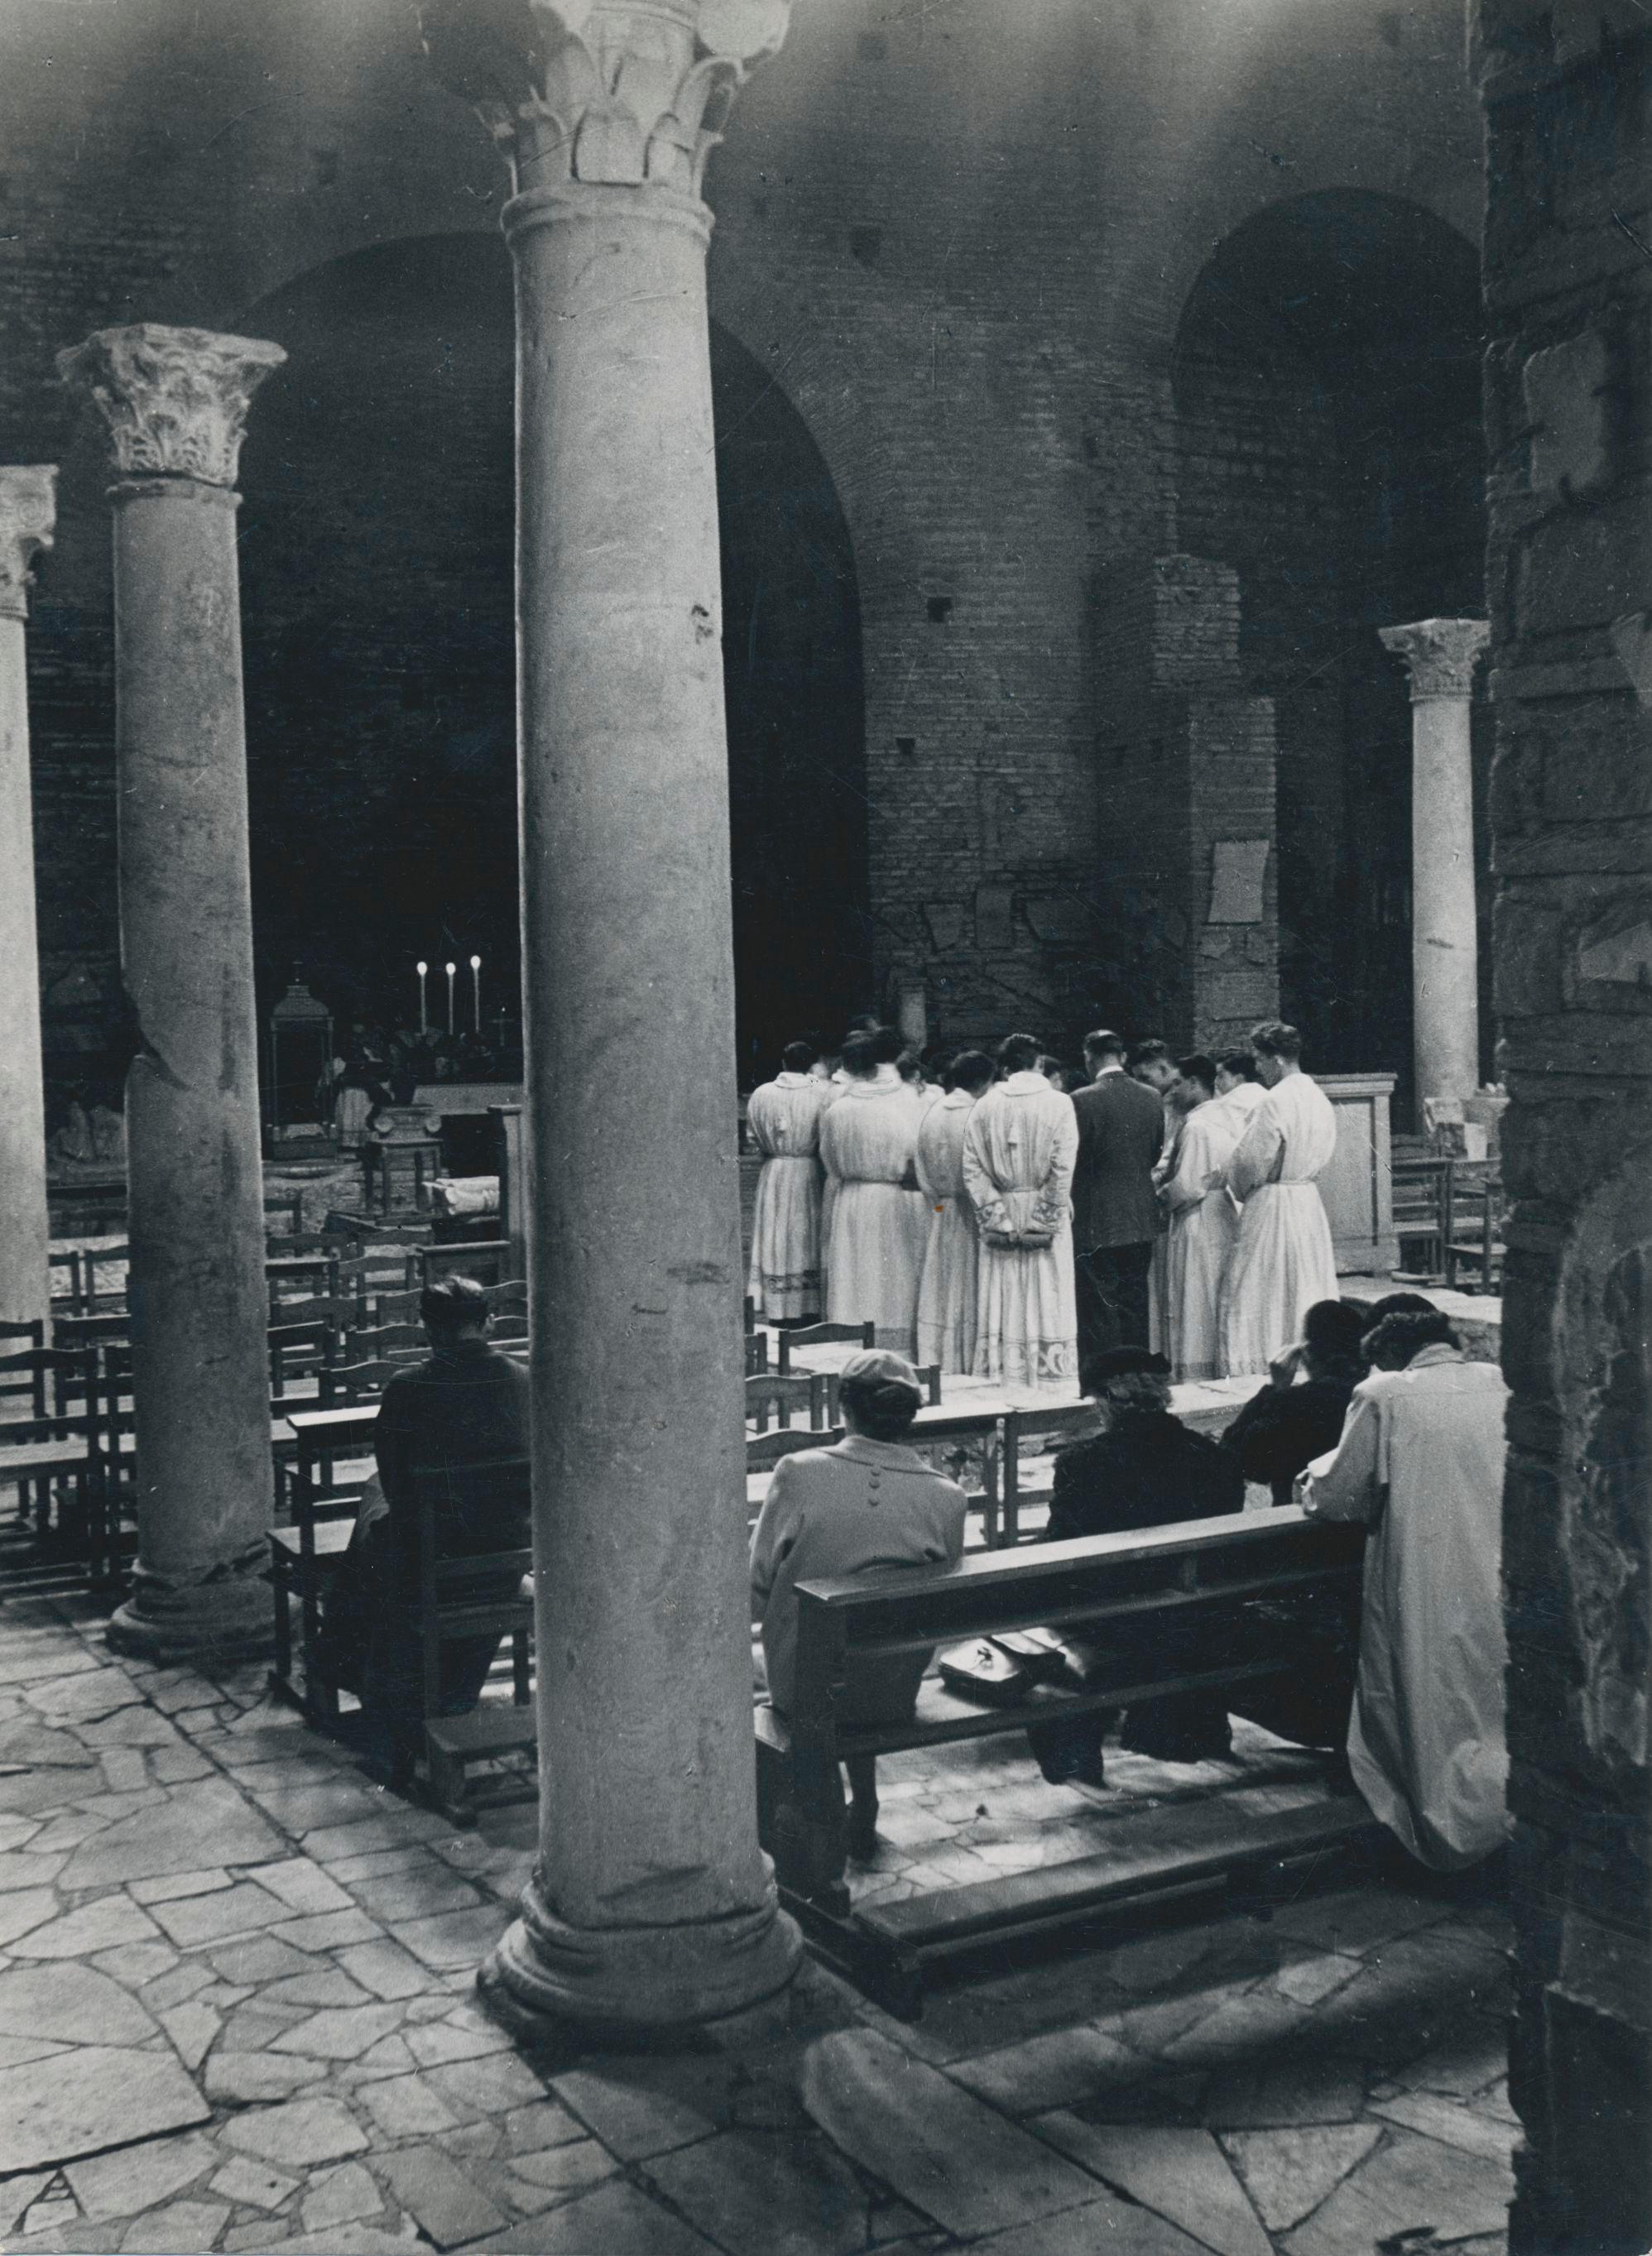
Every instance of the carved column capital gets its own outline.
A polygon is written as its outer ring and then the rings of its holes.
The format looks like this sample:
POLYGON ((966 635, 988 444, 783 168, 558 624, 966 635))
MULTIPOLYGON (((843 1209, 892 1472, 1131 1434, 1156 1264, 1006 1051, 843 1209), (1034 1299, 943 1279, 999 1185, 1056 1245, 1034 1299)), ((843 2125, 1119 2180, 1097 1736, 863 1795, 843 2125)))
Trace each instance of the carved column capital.
POLYGON ((1380 639, 1387 649, 1402 658, 1408 666, 1411 701, 1415 703, 1434 698, 1470 696, 1475 665, 1489 638, 1489 623, 1473 619, 1434 618, 1379 630, 1380 639))
POLYGON ((476 106, 508 159, 517 192, 568 183, 659 187, 698 198, 708 156, 719 139, 736 91, 753 68, 779 50, 787 28, 790 0, 423 0, 421 23, 427 54, 443 83, 476 106))
POLYGON ((228 489, 235 485, 249 404, 259 383, 287 358, 282 349, 271 342, 201 330, 145 323, 95 332, 83 344, 58 355, 59 376, 89 396, 107 424, 114 467, 121 476, 173 476, 228 489))
POLYGON ((53 545, 55 519, 56 465, 0 466, 0 617, 27 618, 27 590, 32 582, 33 560, 40 551, 53 545))

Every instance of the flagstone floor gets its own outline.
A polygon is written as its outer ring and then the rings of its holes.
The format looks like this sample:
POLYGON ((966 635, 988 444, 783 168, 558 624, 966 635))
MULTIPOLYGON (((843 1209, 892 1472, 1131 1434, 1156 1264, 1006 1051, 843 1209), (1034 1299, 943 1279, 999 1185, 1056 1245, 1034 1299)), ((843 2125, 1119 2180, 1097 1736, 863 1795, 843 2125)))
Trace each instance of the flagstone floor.
MULTIPOLYGON (((834 2256, 970 2246, 1007 2256, 1359 2256, 1450 2246, 1468 2256, 1501 2252, 1515 2127, 1505 2097, 1505 1919, 1487 1891, 1364 1875, 1304 1891, 1266 1923, 1234 1910, 1098 1934, 1084 1945, 936 1980, 921 2023, 896 2024, 812 1964, 787 2003, 715 2048, 684 2055, 525 2055, 475 2002, 473 1967, 505 1924, 531 1857, 532 1808, 495 1812, 468 1835, 371 1787, 346 1752, 266 1703, 258 1669, 215 1679, 114 1660, 86 1602, 0 1598, 0 2248, 11 2251, 549 2251, 568 2256, 834 2256)), ((1044 1788, 1021 1756, 952 1749, 943 1762, 886 1767, 885 1856, 858 1884, 867 1893, 1001 1868, 1027 1831, 1052 1855, 1091 1849, 1108 1798, 1044 1788)), ((1157 1791, 1152 1777, 1119 1767, 1120 1791, 1157 1791)))

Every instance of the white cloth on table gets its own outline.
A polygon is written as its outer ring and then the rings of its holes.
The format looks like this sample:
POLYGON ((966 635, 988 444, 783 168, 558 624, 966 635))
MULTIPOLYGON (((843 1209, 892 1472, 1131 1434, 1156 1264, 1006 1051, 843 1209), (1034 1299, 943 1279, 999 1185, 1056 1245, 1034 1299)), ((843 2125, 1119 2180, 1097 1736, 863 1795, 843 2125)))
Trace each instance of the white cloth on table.
POLYGON ((826 1083, 812 1075, 785 1071, 752 1093, 747 1108, 747 1129, 764 1160, 756 1193, 748 1289, 757 1316, 770 1321, 817 1315, 822 1308, 820 1117, 828 1100, 826 1083))
POLYGON ((918 1132, 915 1162, 924 1207, 926 1239, 917 1315, 917 1360, 921 1368, 938 1364, 943 1373, 969 1374, 973 1371, 977 1329, 977 1290, 979 1248, 973 1211, 964 1183, 962 1147, 976 1098, 962 1088, 941 1096, 926 1112, 918 1132))
POLYGON ((1256 1107, 1225 1170, 1226 1182, 1243 1209, 1223 1295, 1221 1329, 1223 1376, 1266 1372, 1273 1357, 1300 1338, 1303 1319, 1314 1303, 1338 1296, 1331 1230, 1316 1181, 1334 1156, 1338 1137, 1334 1108, 1314 1081, 1299 1071, 1287 1073, 1256 1107))
POLYGON ((1355 1389, 1339 1446, 1309 1467, 1299 1490, 1310 1515, 1367 1525, 1358 1676, 1347 1751, 1354 1782, 1377 1817, 1423 1863, 1444 1871, 1478 1862, 1507 1837, 1505 1701, 1506 1639, 1500 1577, 1507 1386, 1494 1364, 1465 1361, 1452 1348, 1438 1343, 1424 1348, 1403 1371, 1375 1372, 1355 1389))
POLYGON ((921 1111, 893 1064, 880 1065, 871 1076, 853 1076, 825 1111, 820 1124, 821 1155, 826 1167, 831 1212, 827 1282, 828 1318, 833 1322, 874 1323, 877 1343, 911 1357, 914 1352, 921 1248, 914 1230, 913 1199, 908 1188, 921 1111))
POLYGON ((1053 1089, 1041 1074, 1031 1070, 1013 1074, 985 1093, 969 1115, 961 1168, 980 1234, 974 1374, 1004 1383, 1036 1388, 1066 1387, 1077 1373, 1077 1328, 1070 1190, 1078 1144, 1078 1121, 1070 1097, 1053 1089), (993 1232, 1054 1229, 1049 1244, 1006 1249, 992 1244, 993 1232))
POLYGON ((1228 1191, 1218 1179, 1232 1156, 1239 1139, 1239 1119, 1212 1099, 1192 1109, 1183 1123, 1163 1192, 1169 1219, 1165 1264, 1164 1338, 1161 1348, 1171 1362, 1173 1384, 1207 1380, 1221 1376, 1221 1292, 1239 1227, 1239 1216, 1228 1191))
POLYGON ((460 1178, 436 1178, 430 1185, 431 1202, 435 1210, 451 1216, 491 1215, 499 1212, 499 1178, 496 1175, 460 1178))

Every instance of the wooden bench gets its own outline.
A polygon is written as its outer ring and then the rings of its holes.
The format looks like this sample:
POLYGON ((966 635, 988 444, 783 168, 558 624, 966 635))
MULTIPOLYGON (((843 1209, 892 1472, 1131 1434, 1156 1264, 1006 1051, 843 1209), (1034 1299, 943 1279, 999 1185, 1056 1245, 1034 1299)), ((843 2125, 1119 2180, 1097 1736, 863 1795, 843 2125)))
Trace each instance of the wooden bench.
POLYGON ((1289 1676, 1299 1660, 1290 1634, 1253 1602, 1291 1592, 1352 1597, 1359 1584, 1363 1531, 1313 1520, 1293 1507, 1183 1523, 1152 1530, 970 1555, 951 1574, 921 1570, 800 1585, 795 1707, 784 1719, 766 1706, 755 1710, 760 1835, 775 1859, 783 1899, 815 1942, 895 2013, 916 2014, 926 1962, 994 1935, 1027 1935, 1226 1874, 1260 1872, 1363 1833, 1372 1823, 1363 1801, 1346 1793, 1242 1827, 1213 1800, 1171 1822, 1154 1810, 1111 1821, 1112 1845, 1100 1854, 852 1913, 844 1879, 846 1842, 835 1769, 850 1759, 1016 1732, 1065 1718, 1112 1713, 1139 1702, 1289 1676), (985 1705, 926 1680, 913 1715, 896 1724, 849 1724, 838 1719, 860 1662, 1035 1626, 1070 1631, 1109 1619, 1120 1626, 1120 1666, 1063 1688, 1043 1687, 1008 1704, 985 1705), (1186 1653, 1190 1629, 1199 1636, 1197 1660, 1186 1653))

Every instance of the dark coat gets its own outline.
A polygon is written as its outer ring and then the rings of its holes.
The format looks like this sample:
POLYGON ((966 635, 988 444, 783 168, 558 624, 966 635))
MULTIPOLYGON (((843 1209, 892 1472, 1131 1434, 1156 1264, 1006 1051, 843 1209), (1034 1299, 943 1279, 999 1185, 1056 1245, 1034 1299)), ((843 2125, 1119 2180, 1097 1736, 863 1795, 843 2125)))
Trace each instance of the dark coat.
POLYGON ((1244 1503, 1244 1476, 1237 1459, 1210 1438, 1190 1430, 1167 1412, 1126 1421, 1112 1430, 1071 1444, 1056 1456, 1047 1540, 1054 1541, 1143 1528, 1240 1511, 1244 1503))
POLYGON ((1072 1097, 1079 1128, 1079 1145, 1072 1186, 1074 1246, 1078 1252, 1152 1240, 1158 1228, 1158 1209, 1151 1174, 1163 1140, 1163 1107, 1156 1093, 1126 1074, 1111 1071, 1072 1097))
POLYGON ((1322 1377, 1283 1387, 1269 1383, 1251 1398, 1221 1436, 1222 1446, 1235 1456, 1247 1480, 1270 1484, 1276 1505, 1292 1502, 1294 1479, 1315 1459, 1338 1447, 1357 1375, 1351 1369, 1344 1377, 1322 1377))
MULTIPOLYGON (((376 1464, 389 1509, 389 1525, 405 1587, 411 1590, 416 1563, 415 1493, 413 1475, 415 1468, 455 1468, 526 1459, 529 1453, 529 1389, 526 1366, 478 1339, 441 1350, 425 1363, 395 1377, 385 1387, 375 1429, 376 1464)), ((496 1524, 447 1527, 437 1518, 436 1545, 441 1556, 521 1548, 529 1541, 529 1523, 520 1484, 502 1483, 496 1524)))

